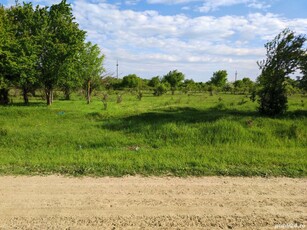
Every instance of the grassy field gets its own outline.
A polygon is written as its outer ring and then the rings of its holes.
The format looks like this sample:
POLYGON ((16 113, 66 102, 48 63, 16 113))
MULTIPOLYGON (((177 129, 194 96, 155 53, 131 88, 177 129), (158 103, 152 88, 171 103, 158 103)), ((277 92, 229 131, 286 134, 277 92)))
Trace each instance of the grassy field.
POLYGON ((104 111, 102 103, 97 96, 90 105, 76 97, 71 101, 56 100, 52 106, 47 107, 43 101, 34 101, 27 107, 17 103, 11 106, 0 107, 0 174, 52 174, 57 173, 71 175, 117 176, 138 174, 145 175, 169 175, 184 176, 219 175, 242 176, 273 176, 306 177, 307 173, 307 105, 303 105, 307 98, 298 95, 289 98, 289 111, 284 117, 272 118, 260 116, 256 111, 257 103, 242 95, 229 95, 223 94, 211 96, 207 93, 191 95, 180 94, 155 97, 146 93, 140 102, 135 95, 125 93, 121 104, 116 103, 116 95, 109 95, 108 109, 104 111))

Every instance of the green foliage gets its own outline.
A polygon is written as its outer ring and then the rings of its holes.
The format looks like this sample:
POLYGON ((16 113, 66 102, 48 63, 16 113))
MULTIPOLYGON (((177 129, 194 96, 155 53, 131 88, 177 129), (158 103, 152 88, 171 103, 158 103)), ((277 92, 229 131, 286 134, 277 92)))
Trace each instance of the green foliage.
POLYGON ((8 10, 1 5, 0 6, 0 104, 8 105, 9 101, 8 94, 9 89, 8 89, 15 77, 13 70, 16 65, 14 61, 14 56, 10 49, 15 45, 14 41, 12 32, 11 32, 13 24, 9 19, 8 10))
POLYGON ((11 27, 11 30, 13 34, 14 44, 10 46, 10 51, 14 58, 14 64, 11 69, 15 76, 16 76, 13 82, 15 86, 22 89, 25 104, 29 104, 28 98, 28 94, 31 90, 38 86, 38 73, 37 68, 40 48, 38 42, 37 43, 39 33, 40 33, 37 29, 37 24, 36 20, 38 11, 34 9, 31 3, 24 3, 23 6, 19 5, 9 8, 8 13, 10 22, 14 22, 11 27))
POLYGON ((122 87, 126 88, 139 89, 142 87, 142 79, 135 74, 129 74, 131 75, 124 76, 122 82, 122 87))
POLYGON ((102 79, 101 80, 103 86, 108 90, 117 90, 121 88, 122 86, 122 79, 120 79, 113 77, 108 76, 102 79))
POLYGON ((226 70, 221 70, 214 72, 212 77, 211 78, 210 83, 215 86, 221 88, 225 86, 227 81, 227 75, 228 75, 226 70))
POLYGON ((159 86, 161 82, 161 80, 159 76, 155 76, 157 77, 153 77, 149 82, 148 85, 151 87, 155 88, 159 86))
POLYGON ((84 86, 87 92, 87 100, 90 101, 90 94, 95 87, 101 84, 100 78, 103 71, 102 63, 104 58, 97 46, 90 43, 84 43, 85 37, 85 31, 80 30, 73 16, 71 6, 63 0, 58 4, 55 4, 50 7, 40 7, 38 6, 34 9, 31 3, 17 4, 7 9, 0 5, 0 100, 2 104, 8 104, 8 87, 13 86, 22 89, 25 104, 28 104, 28 93, 33 92, 39 87, 45 91, 48 106, 53 102, 53 91, 60 87, 64 91, 66 99, 69 99, 71 92, 84 86))
POLYGON ((171 71, 163 77, 162 82, 168 82, 171 88, 172 93, 173 95, 175 91, 180 84, 181 84, 185 77, 185 75, 177 70, 172 70, 174 71, 171 71))
POLYGON ((289 29, 285 29, 270 42, 269 42, 264 46, 267 50, 267 59, 257 63, 262 71, 258 81, 261 87, 259 91, 260 102, 259 111, 263 114, 273 116, 286 113, 287 107, 287 100, 286 77, 292 73, 298 68, 300 59, 304 52, 302 48, 306 38, 301 35, 295 36, 294 32, 290 31, 289 29))
POLYGON ((83 50, 85 36, 85 32, 79 29, 77 24, 74 20, 71 7, 65 0, 62 0, 59 4, 55 4, 50 7, 50 10, 44 13, 43 21, 46 21, 41 29, 45 32, 41 38, 42 49, 40 56, 40 71, 41 81, 43 84, 46 92, 47 104, 50 105, 53 99, 53 90, 57 85, 66 70, 67 62, 77 58, 78 53, 83 50))
POLYGON ((184 81, 184 82, 181 87, 182 87, 182 91, 185 93, 187 93, 196 89, 197 87, 193 79, 187 79, 185 80, 184 81))
POLYGON ((102 55, 98 46, 97 45, 93 45, 91 44, 93 43, 89 42, 84 45, 84 47, 81 52, 80 55, 78 65, 78 75, 81 80, 82 80, 83 88, 85 89, 86 93, 87 103, 89 104, 91 100, 91 94, 94 89, 97 88, 100 83, 102 75, 104 71, 103 65, 104 55, 102 55))
POLYGON ((239 93, 243 94, 250 93, 252 92, 255 86, 255 83, 248 78, 246 77, 241 80, 238 80, 233 83, 234 87, 234 89, 235 93, 239 93))
POLYGON ((154 93, 152 93, 156 96, 160 96, 166 93, 168 89, 168 86, 166 84, 162 83, 158 85, 154 88, 154 93))

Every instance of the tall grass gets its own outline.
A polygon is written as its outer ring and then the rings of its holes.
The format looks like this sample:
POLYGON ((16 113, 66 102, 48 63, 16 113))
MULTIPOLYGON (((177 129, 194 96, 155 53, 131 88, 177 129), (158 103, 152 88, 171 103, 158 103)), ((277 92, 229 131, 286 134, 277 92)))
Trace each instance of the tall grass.
POLYGON ((272 118, 260 116, 256 111, 257 104, 249 101, 247 97, 240 95, 219 95, 211 96, 207 94, 191 95, 178 94, 155 97, 144 93, 141 101, 134 95, 125 93, 121 103, 117 103, 115 94, 109 96, 107 110, 98 96, 90 106, 76 97, 71 101, 57 101, 49 108, 39 101, 34 101, 28 108, 19 104, 0 108, 0 174, 45 174, 58 173, 71 175, 120 176, 129 174, 156 175, 171 175, 186 176, 190 175, 273 176, 306 177, 307 161, 307 111, 300 101, 306 99, 299 96, 290 97, 289 112, 283 117, 272 118))

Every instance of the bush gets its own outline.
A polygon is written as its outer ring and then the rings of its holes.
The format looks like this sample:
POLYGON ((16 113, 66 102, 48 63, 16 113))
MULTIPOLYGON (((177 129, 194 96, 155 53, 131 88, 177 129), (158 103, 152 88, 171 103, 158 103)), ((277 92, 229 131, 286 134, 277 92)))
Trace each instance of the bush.
POLYGON ((156 96, 160 96, 167 92, 167 87, 163 84, 161 84, 155 88, 154 91, 154 95, 156 96))

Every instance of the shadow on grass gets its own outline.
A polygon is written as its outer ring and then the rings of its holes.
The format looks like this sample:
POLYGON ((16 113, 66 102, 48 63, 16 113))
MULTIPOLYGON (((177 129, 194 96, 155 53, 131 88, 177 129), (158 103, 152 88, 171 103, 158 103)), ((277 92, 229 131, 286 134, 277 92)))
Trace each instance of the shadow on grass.
POLYGON ((30 102, 27 104, 26 104, 22 102, 15 102, 11 104, 7 105, 8 106, 23 107, 47 107, 46 102, 44 101, 40 101, 42 102, 30 102))
POLYGON ((110 121, 100 126, 103 128, 116 131, 117 130, 126 130, 130 132, 139 132, 142 127, 148 125, 152 126, 157 127, 161 126, 167 123, 176 123, 193 124, 207 122, 213 122, 223 118, 228 118, 232 120, 238 120, 245 117, 257 117, 261 116, 255 111, 250 111, 228 110, 221 110, 217 108, 212 108, 205 110, 199 110, 194 108, 188 107, 171 107, 167 109, 144 113, 110 121))
MULTIPOLYGON (((171 107, 166 109, 134 115, 114 120, 113 119, 99 126, 114 131, 119 130, 131 132, 138 132, 145 126, 150 126, 158 128, 158 127, 168 123, 173 123, 194 124, 208 122, 214 122, 220 119, 225 118, 234 121, 238 121, 246 118, 246 119, 263 117, 264 118, 271 118, 260 114, 256 111, 248 111, 232 109, 222 109, 217 106, 217 107, 210 108, 205 110, 201 110, 189 107, 171 107)), ((276 117, 278 119, 294 119, 303 117, 307 117, 307 111, 300 110, 296 111, 291 111, 286 113, 285 115, 276 117)), ((93 114, 97 121, 106 121, 103 116, 98 116, 97 114, 93 114)))
POLYGON ((307 115, 307 110, 296 110, 294 111, 289 111, 283 116, 281 118, 303 118, 305 117, 306 119, 307 115))

